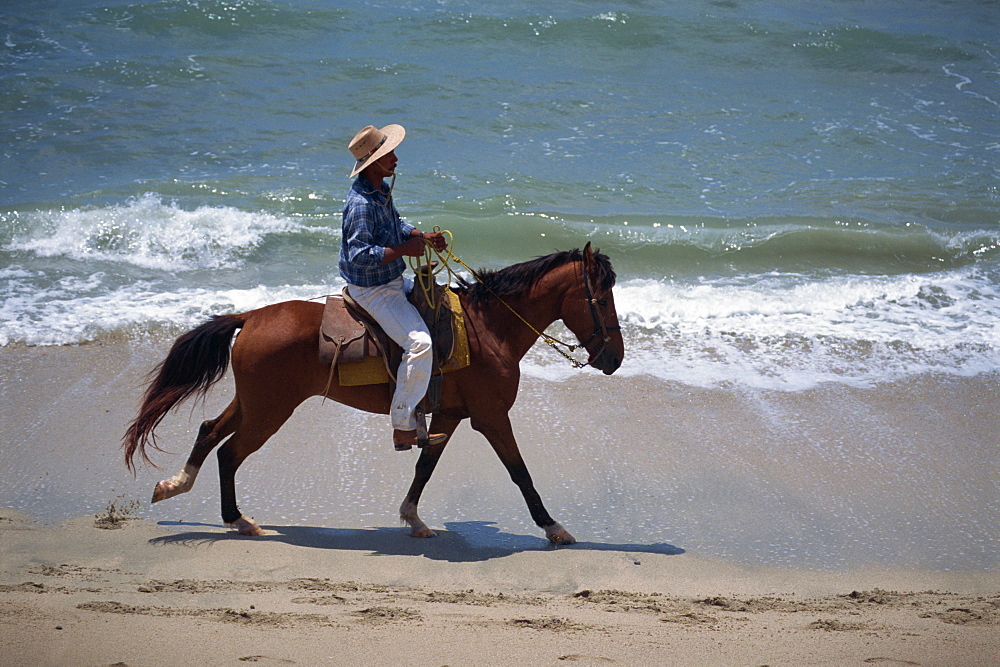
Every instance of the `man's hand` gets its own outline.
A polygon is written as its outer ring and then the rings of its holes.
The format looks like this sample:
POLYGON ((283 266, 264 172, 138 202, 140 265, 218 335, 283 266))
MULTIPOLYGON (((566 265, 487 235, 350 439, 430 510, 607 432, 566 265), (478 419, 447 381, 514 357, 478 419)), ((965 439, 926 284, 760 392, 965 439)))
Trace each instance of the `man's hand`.
POLYGON ((417 257, 423 257, 427 244, 439 251, 447 249, 447 238, 442 232, 432 232, 424 233, 414 230, 410 237, 404 242, 392 247, 386 248, 382 263, 384 265, 399 258, 408 256, 417 257))
POLYGON ((443 232, 429 232, 420 234, 425 242, 439 252, 447 248, 447 238, 443 232))

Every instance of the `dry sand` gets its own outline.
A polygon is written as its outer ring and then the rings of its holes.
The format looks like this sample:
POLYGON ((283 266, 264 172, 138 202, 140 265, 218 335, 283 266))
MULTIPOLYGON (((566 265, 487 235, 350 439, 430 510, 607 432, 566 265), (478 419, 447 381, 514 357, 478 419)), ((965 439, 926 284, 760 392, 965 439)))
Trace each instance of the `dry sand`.
POLYGON ((411 539, 393 516, 411 472, 414 458, 387 452, 385 419, 311 402, 240 472, 240 502, 270 533, 262 538, 242 538, 219 525, 214 460, 190 494, 149 507, 151 484, 180 465, 200 421, 228 402, 231 381, 225 380, 204 408, 184 409, 163 424, 164 443, 176 456, 157 455, 166 471, 143 470, 135 481, 125 473, 117 443, 138 399, 142 374, 165 352, 164 343, 144 347, 119 344, 66 348, 0 350, 0 465, 5 477, 0 508, 0 665, 318 664, 404 665, 613 664, 644 665, 1000 665, 1000 578, 997 574, 997 378, 945 383, 929 379, 870 392, 846 390, 765 396, 648 385, 633 378, 586 378, 557 385, 528 379, 513 416, 529 466, 550 509, 582 542, 567 548, 546 547, 517 493, 479 436, 462 427, 425 495, 421 514, 440 534, 432 540, 411 539), (346 430, 360 436, 354 446, 329 444, 346 430), (136 515, 115 525, 112 514, 136 515))
POLYGON ((696 557, 554 548, 462 563, 463 543, 445 531, 436 540, 413 540, 400 531, 356 530, 354 548, 338 549, 340 538, 316 529, 301 531, 277 527, 265 538, 243 538, 222 529, 199 528, 177 533, 146 520, 127 521, 118 529, 98 528, 94 518, 75 519, 60 527, 37 527, 8 511, 0 521, 0 658, 5 665, 299 664, 430 665, 582 664, 673 665, 981 665, 998 664, 1000 600, 996 576, 877 571, 825 574, 743 567, 696 557))

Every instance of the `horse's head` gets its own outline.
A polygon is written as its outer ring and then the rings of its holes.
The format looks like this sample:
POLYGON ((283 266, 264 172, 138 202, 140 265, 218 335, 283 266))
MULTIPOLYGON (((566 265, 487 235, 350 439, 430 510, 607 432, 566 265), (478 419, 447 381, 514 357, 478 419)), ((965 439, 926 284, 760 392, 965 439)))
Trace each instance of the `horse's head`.
POLYGON ((609 375, 614 373, 620 366, 624 357, 624 343, 614 301, 613 288, 616 278, 614 271, 607 256, 592 250, 589 241, 582 252, 582 267, 577 274, 578 287, 571 289, 563 303, 562 321, 576 336, 589 355, 587 364, 609 375))
MULTIPOLYGON (((508 335, 519 335, 524 346, 519 354, 523 356, 546 327, 556 320, 561 320, 575 335, 588 354, 587 364, 609 374, 618 369, 624 356, 624 346, 612 291, 616 277, 608 257, 592 250, 589 242, 584 249, 558 252, 503 269, 478 272, 476 283, 458 288, 469 307, 487 307, 495 301, 496 327, 508 335), (513 299, 517 308, 510 305, 505 299, 513 299), (527 326, 512 324, 518 319, 527 326)), ((557 345, 569 345, 549 338, 548 343, 561 352, 557 345)))

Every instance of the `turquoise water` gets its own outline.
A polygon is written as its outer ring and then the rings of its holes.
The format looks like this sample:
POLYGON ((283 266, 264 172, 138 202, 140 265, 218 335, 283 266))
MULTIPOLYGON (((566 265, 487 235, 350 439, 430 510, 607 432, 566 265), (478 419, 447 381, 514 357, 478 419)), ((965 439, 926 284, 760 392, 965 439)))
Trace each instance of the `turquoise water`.
MULTIPOLYGON (((0 123, 6 139, 0 161, 0 345, 56 345, 184 330, 212 314, 325 294, 342 286, 336 270, 341 208, 352 162, 345 145, 360 126, 396 122, 407 126, 394 197, 406 218, 426 228, 438 225, 455 233, 455 252, 472 266, 498 267, 592 241, 611 256, 620 277, 616 294, 629 352, 622 372, 705 386, 735 385, 796 390, 825 383, 864 385, 930 372, 967 376, 1000 369, 1000 196, 997 191, 1000 144, 1000 12, 994 2, 913 2, 904 13, 878 2, 708 2, 704 3, 572 2, 543 8, 536 3, 327 3, 315 1, 166 0, 155 2, 6 3, 1 9, 0 123)), ((540 347, 526 358, 525 372, 558 381, 572 371, 540 347)))

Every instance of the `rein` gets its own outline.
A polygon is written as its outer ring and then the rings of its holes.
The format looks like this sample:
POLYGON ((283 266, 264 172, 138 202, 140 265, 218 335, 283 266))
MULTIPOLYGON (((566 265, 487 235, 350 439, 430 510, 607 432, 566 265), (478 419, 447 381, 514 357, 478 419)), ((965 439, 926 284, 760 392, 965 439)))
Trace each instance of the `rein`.
MULTIPOLYGON (((581 260, 582 276, 587 301, 595 329, 587 341, 578 345, 565 342, 538 330, 486 284, 473 269, 452 252, 453 233, 435 226, 432 231, 441 231, 449 237, 446 257, 427 243, 424 256, 427 264, 431 264, 432 251, 441 262, 442 268, 431 269, 426 272, 429 282, 433 282, 433 276, 446 268, 450 275, 459 278, 448 262, 452 260, 466 270, 496 298, 505 307, 555 351, 571 363, 574 368, 584 368, 592 363, 604 350, 610 340, 608 331, 620 331, 621 326, 607 327, 603 317, 600 317, 596 307, 600 300, 593 298, 593 290, 585 260, 581 260), (586 362, 581 363, 569 354, 580 348, 586 349, 600 334, 602 341, 596 352, 591 354, 586 362)), ((426 285, 421 281, 417 281, 426 297, 430 298, 430 284, 426 285)), ((421 258, 417 258, 417 267, 421 265, 421 258)), ((413 258, 410 258, 411 268, 418 268, 413 266, 413 258)))

